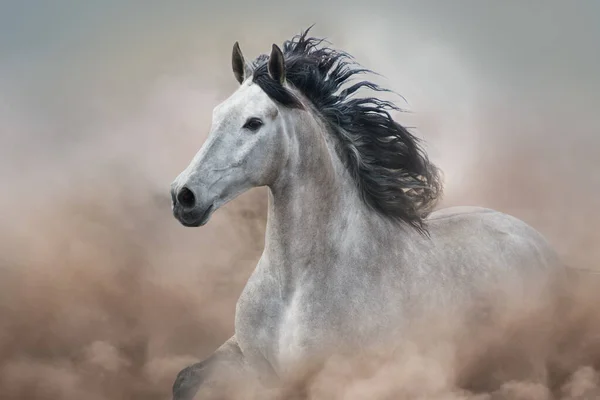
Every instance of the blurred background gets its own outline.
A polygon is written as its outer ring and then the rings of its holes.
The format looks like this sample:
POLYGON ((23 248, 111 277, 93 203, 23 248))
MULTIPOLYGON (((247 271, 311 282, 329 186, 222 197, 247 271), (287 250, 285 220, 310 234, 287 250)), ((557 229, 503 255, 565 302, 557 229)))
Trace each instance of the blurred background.
POLYGON ((364 66, 383 74, 379 82, 406 97, 397 103, 409 111, 397 117, 421 136, 432 159, 445 173, 445 196, 441 206, 461 204, 492 207, 524 219, 543 233, 572 267, 600 269, 600 74, 600 3, 594 0, 571 2, 548 0, 485 2, 473 0, 336 2, 308 0, 299 2, 187 1, 3 1, 0 5, 0 254, 0 391, 2 399, 165 399, 176 374, 183 367, 208 355, 232 334, 235 303, 262 250, 266 209, 265 189, 252 190, 216 213, 207 227, 186 230, 170 214, 169 185, 205 141, 213 108, 237 88, 230 64, 232 44, 238 40, 247 59, 253 58, 315 23, 312 34, 327 38, 335 47, 348 51, 364 66))

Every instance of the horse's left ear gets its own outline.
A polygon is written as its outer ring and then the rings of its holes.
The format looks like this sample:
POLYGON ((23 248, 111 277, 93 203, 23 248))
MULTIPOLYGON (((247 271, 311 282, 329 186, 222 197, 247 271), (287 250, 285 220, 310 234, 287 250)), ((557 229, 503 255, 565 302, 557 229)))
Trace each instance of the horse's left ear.
POLYGON ((273 44, 271 54, 269 58, 268 65, 268 72, 271 77, 282 85, 285 83, 285 68, 284 57, 282 52, 280 48, 275 44, 273 44))

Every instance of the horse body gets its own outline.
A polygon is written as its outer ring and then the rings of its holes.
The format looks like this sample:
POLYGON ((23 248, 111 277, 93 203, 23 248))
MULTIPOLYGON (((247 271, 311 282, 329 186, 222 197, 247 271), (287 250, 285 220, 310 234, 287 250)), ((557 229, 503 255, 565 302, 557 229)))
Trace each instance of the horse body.
MULTIPOLYGON (((473 207, 458 207, 437 211, 424 218, 439 195, 436 171, 419 149, 415 139, 392 120, 381 101, 351 103, 352 89, 336 97, 332 86, 326 95, 318 91, 332 82, 324 80, 311 87, 307 77, 295 76, 314 67, 329 71, 338 86, 353 74, 326 61, 328 56, 339 62, 343 56, 328 49, 320 54, 305 33, 286 45, 288 58, 274 45, 270 58, 259 57, 253 66, 245 62, 236 43, 233 55, 234 72, 242 86, 215 111, 211 136, 186 170, 172 183, 173 213, 185 226, 204 226, 213 211, 250 187, 266 185, 270 189, 265 249, 237 304, 234 336, 211 359, 210 364, 233 359, 258 376, 280 377, 302 364, 345 349, 361 349, 403 334, 417 317, 433 312, 456 313, 488 292, 500 293, 516 302, 546 288, 554 272, 561 270, 555 254, 541 234, 520 220, 497 211, 473 207), (341 120, 333 135, 332 122, 341 120), (343 120, 361 113, 363 118, 343 120), (290 82, 285 80, 287 66, 290 74, 290 82)), ((207 363, 182 371, 174 387, 175 398, 190 399, 203 378, 193 371, 204 371, 207 363)), ((372 84, 362 82, 362 86, 377 88, 372 84)))
MULTIPOLYGON (((277 213, 275 195, 271 195, 267 241, 266 249, 239 300, 236 311, 236 336, 243 353, 257 366, 269 363, 264 370, 283 375, 307 361, 349 348, 368 348, 371 344, 384 342, 392 336, 402 337, 402 331, 411 325, 411 319, 442 310, 446 313, 458 312, 490 291, 511 295, 514 302, 533 296, 536 290, 545 287, 552 268, 557 265, 552 250, 541 235, 523 222, 503 213, 476 207, 459 207, 440 210, 432 214, 428 221, 429 237, 421 235, 406 227, 394 225, 378 217, 347 208, 315 210, 309 209, 294 214, 298 223, 281 222, 271 216, 277 213), (321 229, 305 229, 311 218, 321 229)), ((303 203, 305 199, 293 196, 294 202, 303 203)))

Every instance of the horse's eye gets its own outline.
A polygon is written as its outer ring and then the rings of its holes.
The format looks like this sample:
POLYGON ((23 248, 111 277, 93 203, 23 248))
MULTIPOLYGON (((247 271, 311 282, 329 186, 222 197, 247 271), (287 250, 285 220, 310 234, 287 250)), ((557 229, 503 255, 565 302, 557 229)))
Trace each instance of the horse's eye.
POLYGON ((249 118, 244 125, 244 128, 249 130, 252 131, 257 131, 263 124, 263 122, 258 118, 249 118))

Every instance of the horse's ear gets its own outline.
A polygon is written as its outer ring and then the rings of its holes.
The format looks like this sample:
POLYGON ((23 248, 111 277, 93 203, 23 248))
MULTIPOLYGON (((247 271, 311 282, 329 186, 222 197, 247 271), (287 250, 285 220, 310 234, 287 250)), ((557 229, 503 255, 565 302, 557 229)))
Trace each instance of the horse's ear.
POLYGON ((275 44, 273 44, 271 54, 268 63, 268 70, 269 74, 272 78, 278 82, 283 85, 285 82, 285 68, 284 57, 282 52, 280 48, 275 44))
POLYGON ((251 69, 249 65, 245 61, 238 42, 235 42, 232 53, 232 66, 235 78, 240 84, 244 82, 245 79, 249 77, 251 73, 251 69))

